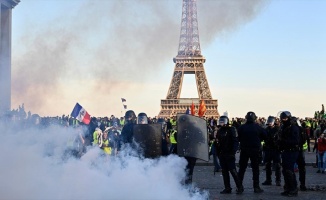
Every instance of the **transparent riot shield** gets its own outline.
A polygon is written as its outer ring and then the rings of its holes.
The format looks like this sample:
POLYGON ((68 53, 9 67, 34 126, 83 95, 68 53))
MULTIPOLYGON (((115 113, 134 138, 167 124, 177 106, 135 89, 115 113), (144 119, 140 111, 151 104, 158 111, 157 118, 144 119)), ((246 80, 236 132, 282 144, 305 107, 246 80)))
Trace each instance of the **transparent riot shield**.
POLYGON ((133 134, 135 142, 137 142, 141 148, 144 156, 146 158, 154 158, 162 155, 162 147, 161 124, 135 124, 133 130, 133 134))
POLYGON ((187 114, 177 114, 177 151, 178 155, 183 156, 194 157, 208 162, 209 158, 208 159, 209 154, 208 135, 206 122, 204 119, 194 116, 187 114))

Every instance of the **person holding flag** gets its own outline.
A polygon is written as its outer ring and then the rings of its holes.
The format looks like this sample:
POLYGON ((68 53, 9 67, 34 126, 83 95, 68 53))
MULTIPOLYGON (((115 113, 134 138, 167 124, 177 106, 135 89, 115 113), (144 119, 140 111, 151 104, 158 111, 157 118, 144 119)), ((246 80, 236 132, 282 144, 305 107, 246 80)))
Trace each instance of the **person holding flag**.
POLYGON ((71 114, 71 116, 78 120, 80 122, 82 122, 87 125, 91 122, 90 121, 91 118, 88 112, 78 103, 77 102, 71 114))

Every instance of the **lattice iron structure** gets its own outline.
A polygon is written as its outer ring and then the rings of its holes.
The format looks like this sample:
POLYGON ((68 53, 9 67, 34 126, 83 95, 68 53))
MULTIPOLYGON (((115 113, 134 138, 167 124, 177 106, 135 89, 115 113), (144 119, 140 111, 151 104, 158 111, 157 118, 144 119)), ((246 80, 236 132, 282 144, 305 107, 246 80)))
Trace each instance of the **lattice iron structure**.
POLYGON ((198 26, 196 0, 183 0, 181 27, 180 37, 179 42, 178 55, 173 59, 175 66, 172 78, 167 95, 166 99, 161 100, 161 110, 157 117, 170 117, 175 115, 178 113, 185 113, 186 109, 191 107, 192 101, 195 105, 196 113, 198 113, 199 104, 201 100, 205 101, 207 111, 205 115, 207 117, 219 117, 217 100, 212 98, 204 68, 204 64, 206 60, 201 54, 198 26), (185 74, 195 74, 198 96, 200 98, 180 98, 182 86, 183 78, 185 74))

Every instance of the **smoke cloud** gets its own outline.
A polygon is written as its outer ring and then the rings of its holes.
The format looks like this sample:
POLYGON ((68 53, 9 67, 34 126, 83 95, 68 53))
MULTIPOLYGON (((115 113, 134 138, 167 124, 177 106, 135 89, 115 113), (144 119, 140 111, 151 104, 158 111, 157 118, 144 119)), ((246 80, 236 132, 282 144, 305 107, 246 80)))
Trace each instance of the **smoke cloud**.
MULTIPOLYGON (((132 93, 134 83, 141 84, 155 83, 155 78, 168 68, 172 73, 173 67, 172 58, 177 55, 179 37, 181 21, 182 1, 168 0, 164 1, 136 0, 97 1, 85 0, 83 1, 71 1, 69 9, 60 12, 43 24, 30 21, 26 21, 27 26, 23 29, 24 34, 13 48, 12 99, 14 105, 18 105, 24 102, 27 108, 42 115, 60 115, 64 113, 69 113, 76 101, 81 101, 90 107, 95 97, 100 105, 106 105, 106 112, 101 112, 102 108, 91 107, 99 115, 105 115, 113 103, 111 95, 119 95, 117 99, 127 93, 132 93), (20 49, 16 54, 15 49, 20 49)), ((262 0, 248 0, 244 1, 230 0, 198 0, 197 5, 201 46, 202 50, 221 34, 234 30, 241 25, 251 20, 260 12, 267 2, 262 0)), ((21 4, 28 4, 23 1, 14 10, 18 12, 21 4)), ((60 1, 62 10, 66 2, 60 1)), ((167 89, 169 83, 165 83, 167 89)))
POLYGON ((23 132, 7 125, 0 124, 1 130, 4 130, 0 144, 0 174, 1 178, 0 185, 0 199, 14 200, 25 199, 41 200, 50 199, 123 199, 176 199, 174 198, 190 200, 208 199, 208 191, 199 191, 195 186, 187 187, 180 183, 185 175, 186 160, 174 155, 158 159, 142 159, 127 152, 121 152, 120 156, 112 158, 101 156, 101 150, 95 147, 89 149, 79 160, 72 157, 63 159, 64 152, 67 146, 69 140, 77 135, 76 131, 71 128, 65 128, 53 126, 46 129, 25 129, 23 132))

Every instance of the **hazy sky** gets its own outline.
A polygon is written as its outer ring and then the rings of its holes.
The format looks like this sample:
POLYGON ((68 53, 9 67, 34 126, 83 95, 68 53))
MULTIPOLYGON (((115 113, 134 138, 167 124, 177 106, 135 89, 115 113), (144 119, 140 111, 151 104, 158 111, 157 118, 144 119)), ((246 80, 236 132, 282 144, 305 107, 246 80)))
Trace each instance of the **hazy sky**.
MULTIPOLYGON (((25 109, 43 116, 70 114, 77 101, 93 116, 108 116, 112 114, 120 117, 124 114, 121 98, 126 98, 128 109, 133 109, 136 113, 145 112, 150 116, 156 116, 160 110, 160 100, 166 98, 174 67, 173 59, 177 54, 181 22, 182 0, 176 0, 61 0, 23 0, 13 9, 12 28, 12 109, 25 102, 25 109)), ((199 28, 202 55, 206 57, 205 71, 213 98, 218 100, 218 108, 220 115, 227 111, 231 117, 244 117, 248 111, 254 111, 259 116, 275 115, 282 110, 289 110, 294 115, 301 117, 312 117, 314 112, 321 109, 321 104, 326 103, 326 18, 326 0, 276 0, 272 1, 250 0, 197 0, 199 28)), ((194 75, 185 75, 181 97, 198 97, 194 75)))

